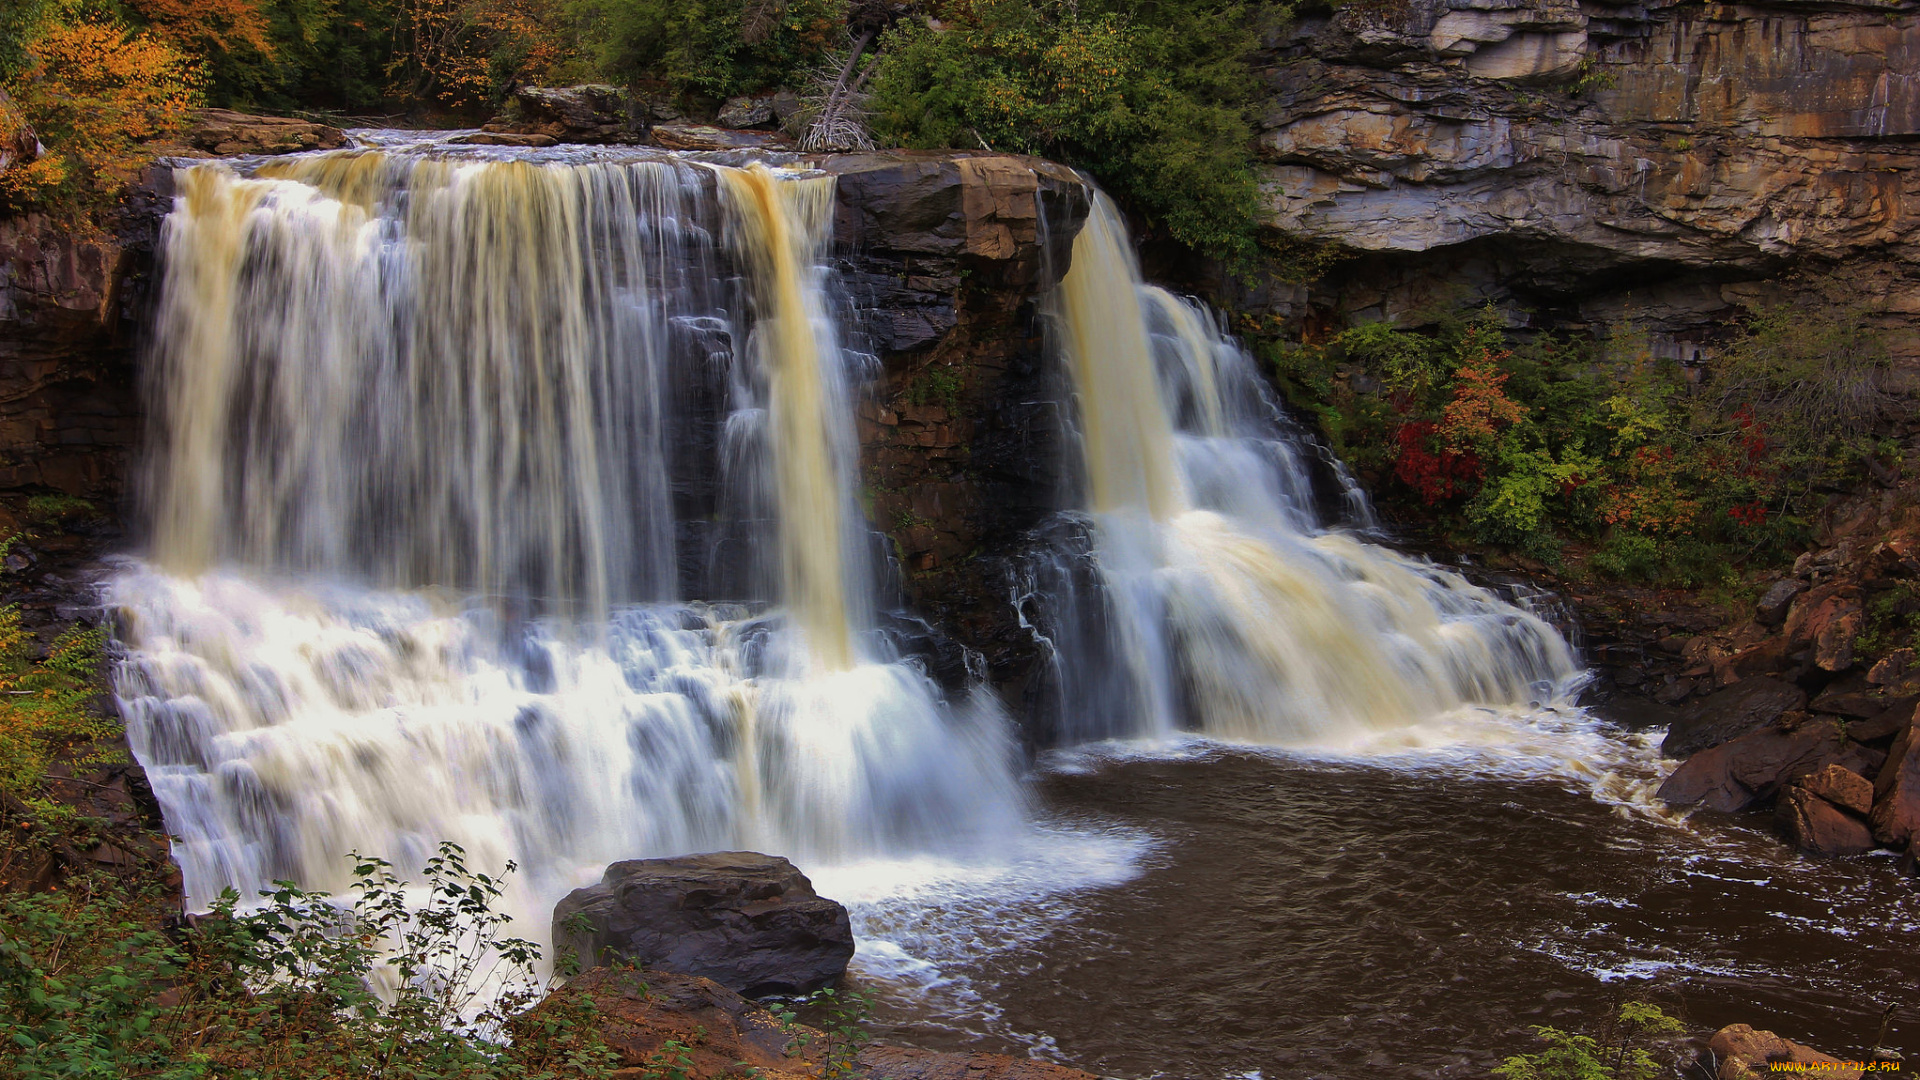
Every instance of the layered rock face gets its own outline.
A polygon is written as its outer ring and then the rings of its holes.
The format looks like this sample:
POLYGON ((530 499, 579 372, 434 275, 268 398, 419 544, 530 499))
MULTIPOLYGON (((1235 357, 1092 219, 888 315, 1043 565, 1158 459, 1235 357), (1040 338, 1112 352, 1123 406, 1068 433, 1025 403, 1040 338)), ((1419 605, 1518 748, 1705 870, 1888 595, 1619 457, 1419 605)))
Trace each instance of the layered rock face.
POLYGON ((1338 243, 1365 254, 1317 286, 1267 298, 1291 314, 1402 318, 1434 303, 1493 299, 1511 310, 1513 322, 1599 324, 1632 317, 1650 333, 1656 352, 1688 361, 1713 346, 1710 328, 1745 303, 1797 299, 1867 307, 1892 333, 1894 352, 1907 368, 1920 371, 1920 272, 1920 146, 1920 8, 1911 3, 1619 4, 1597 0, 1413 0, 1355 5, 1296 27, 1274 54, 1260 136, 1270 220, 1291 234, 1338 243))

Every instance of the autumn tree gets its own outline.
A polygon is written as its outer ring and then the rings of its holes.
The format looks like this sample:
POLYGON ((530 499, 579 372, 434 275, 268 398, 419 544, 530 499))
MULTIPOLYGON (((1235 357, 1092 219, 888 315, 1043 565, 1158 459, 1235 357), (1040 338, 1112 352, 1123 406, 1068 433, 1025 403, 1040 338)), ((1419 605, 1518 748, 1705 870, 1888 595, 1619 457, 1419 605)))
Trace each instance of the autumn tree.
POLYGON ((98 210, 117 197, 145 159, 136 149, 140 143, 178 129, 201 99, 199 66, 176 46, 153 32, 134 32, 120 22, 97 17, 48 21, 25 46, 26 66, 8 87, 23 117, 47 149, 32 162, 17 162, 0 175, 0 200, 16 209, 41 207, 79 218, 98 210))

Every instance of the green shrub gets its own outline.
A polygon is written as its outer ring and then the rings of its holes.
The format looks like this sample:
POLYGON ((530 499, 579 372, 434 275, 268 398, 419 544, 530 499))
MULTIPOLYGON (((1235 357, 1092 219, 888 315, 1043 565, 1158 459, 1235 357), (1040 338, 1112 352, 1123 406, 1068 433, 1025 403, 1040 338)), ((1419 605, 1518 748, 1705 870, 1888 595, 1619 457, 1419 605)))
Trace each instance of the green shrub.
POLYGON ((242 911, 232 890, 192 930, 174 939, 153 929, 162 899, 159 893, 133 894, 106 880, 83 881, 63 892, 0 896, 0 1040, 18 1051, 0 1059, 0 1080, 127 1077, 386 1078, 413 1080, 589 1080, 607 1075, 613 1063, 590 1004, 578 1003, 514 1025, 511 1046, 489 1041, 544 989, 534 976, 537 948, 505 933, 509 918, 496 910, 505 877, 471 871, 457 845, 442 844, 411 897, 386 861, 358 857, 352 898, 335 899, 280 882, 257 910, 242 911))
POLYGON ((1653 1005, 1629 1001, 1604 1025, 1598 1037, 1568 1033, 1545 1025, 1533 1028, 1549 1048, 1537 1054, 1509 1056, 1492 1074, 1505 1080, 1653 1080, 1669 1071, 1649 1049, 1655 1039, 1684 1032, 1683 1026, 1653 1005))
POLYGON ((822 64, 830 52, 847 45, 846 0, 567 0, 566 11, 602 75, 625 83, 663 85, 677 94, 714 100, 786 86, 798 86, 810 70, 822 64))
POLYGON ((901 21, 884 37, 870 104, 876 136, 910 147, 986 148, 1043 155, 1083 168, 1181 243, 1246 264, 1255 259, 1259 193, 1253 165, 1253 133, 1245 112, 1258 87, 1248 58, 1273 7, 1232 0, 1093 0, 1068 6, 1019 0, 973 0, 937 6, 938 26, 914 17, 901 21))

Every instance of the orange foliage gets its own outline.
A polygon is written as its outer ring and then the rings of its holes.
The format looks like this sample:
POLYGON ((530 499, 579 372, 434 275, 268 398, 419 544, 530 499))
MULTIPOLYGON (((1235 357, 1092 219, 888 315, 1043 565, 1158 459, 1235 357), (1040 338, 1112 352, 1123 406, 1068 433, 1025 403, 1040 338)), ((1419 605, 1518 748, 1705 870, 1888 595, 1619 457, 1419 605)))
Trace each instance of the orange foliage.
POLYGON ((66 203, 69 210, 81 210, 81 204, 114 197, 145 160, 136 144, 179 128, 199 101, 197 64, 170 43, 152 34, 134 34, 118 24, 101 20, 49 25, 27 48, 32 62, 11 89, 19 108, 49 151, 39 161, 0 173, 0 197, 17 204, 66 203))
POLYGON ((1498 365, 1511 354, 1504 352, 1496 354, 1475 340, 1476 332, 1470 330, 1461 350, 1469 356, 1454 375, 1453 399, 1443 410, 1437 434, 1449 453, 1485 452, 1493 446, 1501 428, 1521 422, 1527 409, 1510 399, 1502 389, 1509 377, 1498 365))
POLYGON ((1607 488, 1599 513, 1603 521, 1610 525, 1635 528, 1646 532, 1671 533, 1683 531, 1697 519, 1700 507, 1698 500, 1689 496, 1681 463, 1671 448, 1638 447, 1616 469, 1616 481, 1607 488))
POLYGON ((245 46, 265 55, 273 55, 267 19, 258 7, 257 0, 129 0, 131 7, 151 22, 160 33, 201 54, 211 50, 230 53, 238 46, 245 46))

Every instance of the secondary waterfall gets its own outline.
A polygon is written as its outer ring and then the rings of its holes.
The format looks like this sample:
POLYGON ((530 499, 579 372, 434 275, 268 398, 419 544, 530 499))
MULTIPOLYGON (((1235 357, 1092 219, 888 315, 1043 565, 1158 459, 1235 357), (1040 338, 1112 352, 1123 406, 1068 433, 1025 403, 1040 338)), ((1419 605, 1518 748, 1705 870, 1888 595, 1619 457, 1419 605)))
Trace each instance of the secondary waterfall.
MULTIPOLYGON (((1238 345, 1197 305, 1143 283, 1113 204, 1099 195, 1052 305, 1060 353, 1073 390, 1086 515, 1057 522, 1052 553, 1036 557, 1015 593, 1022 613, 1054 658, 1061 740, 1168 735, 1180 730, 1285 745, 1337 745, 1466 705, 1523 706, 1551 701, 1578 669, 1562 637, 1547 623, 1446 571, 1322 524, 1310 472, 1312 444, 1290 425, 1238 345)), ((1348 481, 1340 495, 1348 506, 1365 505, 1348 481)))
POLYGON ((862 360, 839 345, 824 268, 834 181, 671 159, 584 162, 346 151, 272 162, 246 176, 221 163, 183 169, 164 237, 164 284, 149 371, 155 435, 147 494, 153 531, 151 561, 128 564, 108 590, 124 654, 114 678, 131 740, 166 812, 192 904, 282 878, 339 890, 352 849, 415 865, 443 838, 464 845, 477 865, 521 864, 511 907, 537 929, 554 899, 618 859, 744 846, 782 853, 812 865, 918 852, 965 859, 1023 829, 1004 716, 983 694, 951 701, 874 626, 868 538, 852 494, 851 392, 862 360))

